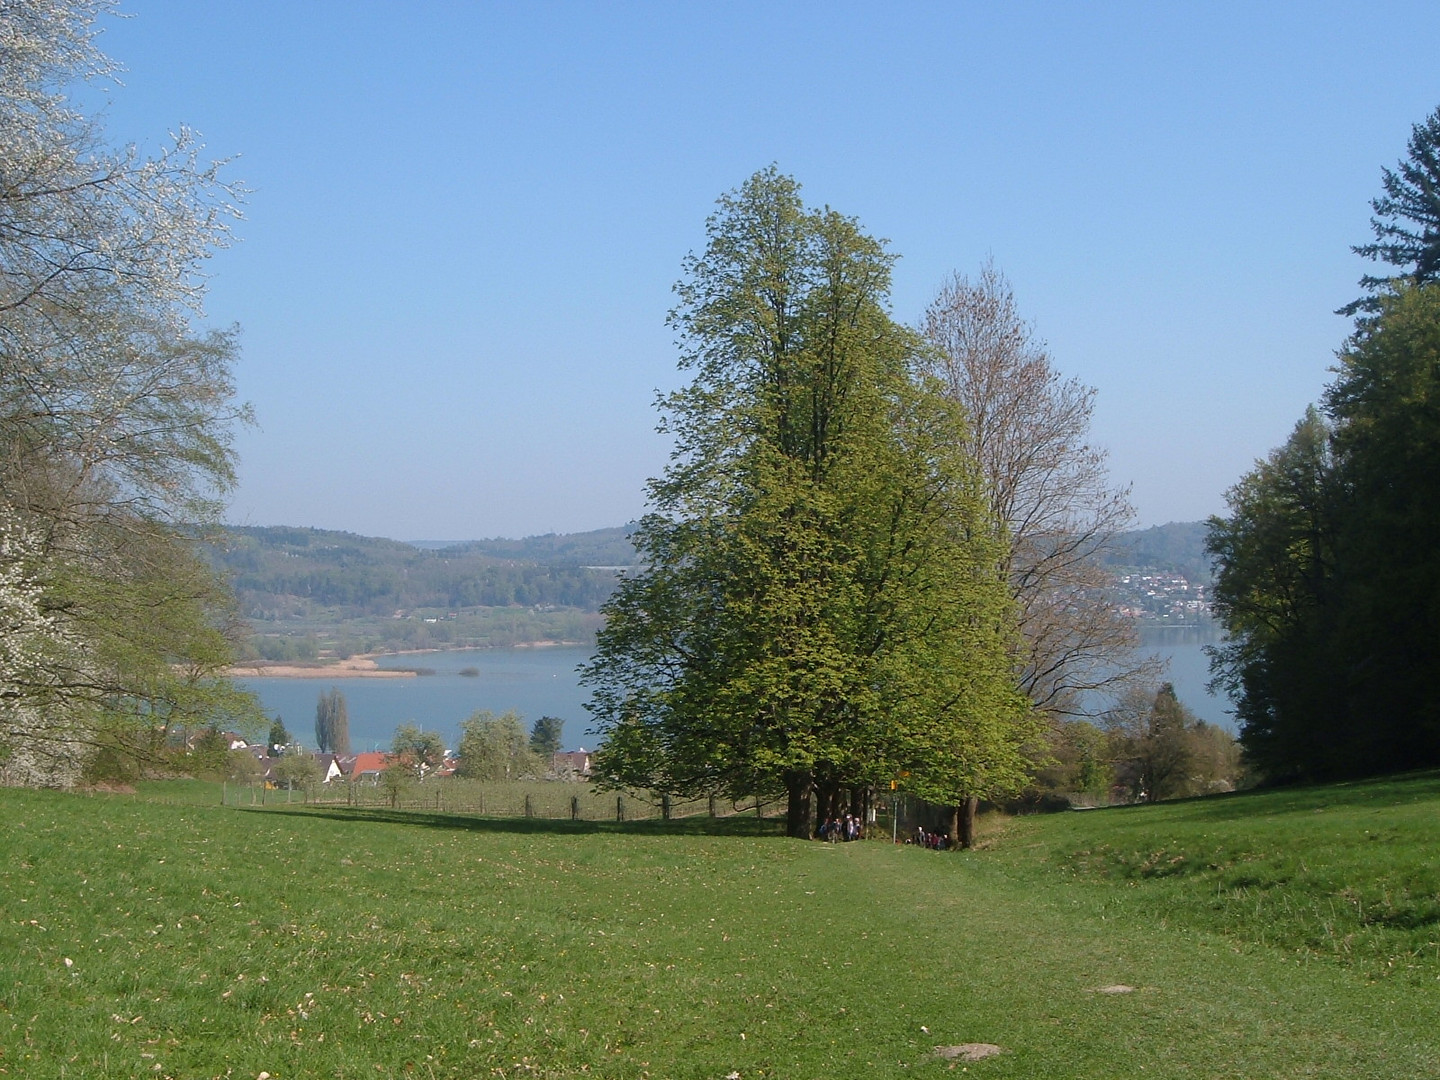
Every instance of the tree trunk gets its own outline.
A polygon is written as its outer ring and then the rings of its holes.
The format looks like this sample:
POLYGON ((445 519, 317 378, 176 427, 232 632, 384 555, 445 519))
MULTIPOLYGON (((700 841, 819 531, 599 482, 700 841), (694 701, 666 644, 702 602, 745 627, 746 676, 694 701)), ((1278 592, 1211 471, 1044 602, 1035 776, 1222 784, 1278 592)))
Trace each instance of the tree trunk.
POLYGON ((842 815, 841 804, 841 786, 831 781, 814 784, 817 793, 816 824, 817 828, 833 818, 837 819, 842 815))
POLYGON ((974 846, 976 817, 978 810, 978 797, 967 797, 955 808, 956 822, 953 835, 960 848, 969 850, 974 846))
POLYGON ((811 804, 812 773, 797 771, 786 773, 784 779, 787 792, 787 810, 786 835, 795 838, 810 839, 812 835, 811 804))

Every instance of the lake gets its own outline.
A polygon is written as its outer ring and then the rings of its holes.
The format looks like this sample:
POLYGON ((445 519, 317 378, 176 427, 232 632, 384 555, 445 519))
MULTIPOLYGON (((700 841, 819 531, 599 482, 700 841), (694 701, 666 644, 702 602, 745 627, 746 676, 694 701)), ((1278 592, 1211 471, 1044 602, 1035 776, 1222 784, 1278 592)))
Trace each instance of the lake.
MULTIPOLYGON (((347 700, 352 746, 356 751, 388 748, 396 726, 409 722, 440 733, 448 747, 457 744, 460 722, 479 709, 520 712, 527 727, 544 714, 564 720, 563 742, 567 749, 596 746, 583 705, 589 694, 579 685, 577 668, 592 655, 589 646, 468 650, 381 657, 377 662, 382 668, 432 668, 436 674, 402 679, 349 678, 323 679, 254 678, 237 681, 256 693, 269 716, 280 715, 294 738, 313 745, 315 708, 319 695, 334 686, 341 690, 347 700), (477 675, 460 675, 465 668, 475 668, 477 675)), ((1193 628, 1148 629, 1143 638, 1143 651, 1169 660, 1169 676, 1181 701, 1206 721, 1234 730, 1233 718, 1226 714, 1228 703, 1205 692, 1209 669, 1203 646, 1216 640, 1213 633, 1193 628)))
POLYGON ((1234 732, 1236 728, 1234 717, 1228 713, 1232 706, 1228 698, 1211 695, 1205 688, 1210 677, 1208 657, 1204 653, 1205 646, 1219 643, 1219 634, 1211 628, 1187 627, 1154 627, 1143 629, 1141 635, 1141 651, 1148 655, 1158 656, 1168 661, 1168 673, 1164 677, 1174 684, 1178 699, 1201 719, 1234 732))
POLYGON ((542 715, 557 716, 565 722, 563 734, 566 748, 594 747, 594 739, 586 734, 590 718, 581 705, 588 695, 578 683, 577 666, 588 660, 592 650, 588 646, 463 650, 376 658, 382 668, 429 668, 436 673, 412 678, 352 678, 316 679, 255 678, 236 681, 256 693, 269 716, 280 715, 294 738, 313 746, 316 705, 320 694, 335 686, 345 695, 353 750, 388 749, 396 726, 409 722, 440 733, 450 748, 457 744, 460 722, 479 709, 520 712, 527 728, 542 715), (459 674, 466 667, 479 671, 473 676, 459 674))

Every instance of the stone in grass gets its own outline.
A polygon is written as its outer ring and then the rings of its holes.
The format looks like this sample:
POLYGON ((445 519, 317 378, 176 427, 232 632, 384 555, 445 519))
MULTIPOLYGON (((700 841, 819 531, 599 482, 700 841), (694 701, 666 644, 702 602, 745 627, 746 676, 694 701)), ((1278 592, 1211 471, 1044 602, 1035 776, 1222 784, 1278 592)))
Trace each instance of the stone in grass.
POLYGON ((1131 986, 1123 984, 1114 984, 1096 988, 1093 992, 1105 994, 1125 994, 1134 992, 1135 988, 1131 986))
POLYGON ((966 1061, 979 1061, 1003 1052, 1003 1048, 995 1044, 983 1043, 968 1043, 964 1044, 936 1047, 936 1054, 939 1058, 966 1061))

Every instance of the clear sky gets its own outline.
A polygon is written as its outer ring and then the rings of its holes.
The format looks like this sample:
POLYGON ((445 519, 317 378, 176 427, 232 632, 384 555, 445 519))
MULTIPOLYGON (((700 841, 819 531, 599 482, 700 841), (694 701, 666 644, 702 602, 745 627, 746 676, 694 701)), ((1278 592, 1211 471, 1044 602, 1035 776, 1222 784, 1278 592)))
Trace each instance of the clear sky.
POLYGON ((1368 266, 1348 249, 1365 240, 1381 168, 1402 157, 1411 126, 1440 105, 1440 3, 1288 4, 673 3, 424 3, 121 0, 127 20, 106 19, 101 46, 128 68, 107 109, 109 137, 154 149, 165 131, 187 123, 251 190, 238 244, 211 260, 210 322, 243 327, 239 388, 260 422, 239 438, 242 480, 230 513, 234 523, 312 525, 404 539, 462 539, 621 525, 643 511, 643 482, 666 463, 652 398, 680 381, 665 316, 684 254, 701 246, 714 199, 772 161, 802 182, 808 200, 852 214, 899 252, 893 313, 913 322, 950 272, 972 273, 993 256, 1061 371, 1099 389, 1094 438, 1109 449, 1115 482, 1132 485, 1140 525, 1200 518, 1223 510, 1223 493, 1318 397, 1348 324, 1335 314, 1368 266))

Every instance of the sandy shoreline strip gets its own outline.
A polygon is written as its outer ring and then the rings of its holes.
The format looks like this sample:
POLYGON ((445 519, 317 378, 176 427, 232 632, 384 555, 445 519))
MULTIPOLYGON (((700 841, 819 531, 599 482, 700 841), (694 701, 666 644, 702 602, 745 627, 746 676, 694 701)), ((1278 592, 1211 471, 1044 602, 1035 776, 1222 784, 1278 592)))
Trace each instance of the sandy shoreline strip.
POLYGON ((264 664, 235 666, 228 669, 227 674, 234 678, 311 678, 320 679, 351 678, 416 678, 416 671, 385 669, 379 668, 375 660, 368 657, 353 657, 348 659, 322 665, 264 664))
MULTIPOLYGON (((233 678, 399 678, 414 678, 418 673, 412 670, 380 669, 372 656, 356 656, 348 659, 325 663, 307 664, 263 663, 231 666, 225 674, 233 678)), ((560 640, 539 640, 514 644, 505 648, 539 648, 580 646, 584 642, 560 640)), ((466 650, 427 648, 392 652, 373 655, 407 656, 466 650)))

